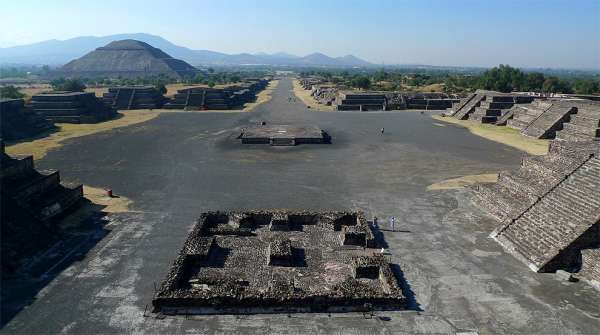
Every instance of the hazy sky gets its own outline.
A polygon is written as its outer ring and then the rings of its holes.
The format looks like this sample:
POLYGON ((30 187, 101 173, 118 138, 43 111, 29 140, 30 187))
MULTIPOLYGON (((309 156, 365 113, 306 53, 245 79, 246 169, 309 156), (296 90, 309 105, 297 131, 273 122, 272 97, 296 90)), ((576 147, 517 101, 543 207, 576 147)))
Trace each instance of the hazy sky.
POLYGON ((179 0, 157 1, 119 0, 79 1, 57 0, 50 1, 0 0, 0 48, 51 39, 65 39, 78 36, 144 32, 159 35, 177 44, 195 49, 204 49, 230 53, 283 51, 300 55, 316 52, 321 52, 334 56, 353 54, 375 63, 486 66, 502 63, 524 67, 600 68, 600 0, 420 0, 373 0, 367 1, 339 0, 207 0, 189 1, 179 0))

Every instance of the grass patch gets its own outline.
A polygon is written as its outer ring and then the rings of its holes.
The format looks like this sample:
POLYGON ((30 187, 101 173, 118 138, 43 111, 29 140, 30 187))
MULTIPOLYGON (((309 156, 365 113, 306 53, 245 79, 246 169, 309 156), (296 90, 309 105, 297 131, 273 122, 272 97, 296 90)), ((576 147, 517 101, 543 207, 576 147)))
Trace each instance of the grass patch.
POLYGON ((109 213, 116 213, 129 212, 132 201, 125 197, 117 195, 112 197, 108 197, 105 189, 99 188, 95 188, 87 185, 83 185, 84 196, 94 204, 99 205, 103 207, 102 211, 109 213))
POLYGON ((7 142, 6 149, 7 153, 13 155, 33 155, 36 160, 43 158, 50 150, 60 147, 63 141, 73 138, 85 136, 114 129, 148 121, 158 116, 161 111, 139 110, 134 111, 122 111, 120 117, 112 120, 93 124, 80 124, 58 123, 56 125, 59 130, 46 137, 37 139, 31 139, 11 144, 7 142))
POLYGON ((329 106, 322 104, 318 103, 318 102, 314 97, 310 95, 310 90, 305 90, 300 84, 299 80, 295 79, 293 81, 293 92, 295 96, 301 100, 304 104, 308 106, 312 109, 320 111, 333 111, 335 110, 334 106, 329 106))
POLYGON ((456 125, 460 127, 466 128, 475 135, 519 149, 533 155, 543 155, 547 154, 550 141, 548 140, 535 139, 522 135, 519 130, 504 126, 499 126, 481 123, 469 120, 461 120, 451 117, 443 117, 438 115, 434 115, 433 118, 437 120, 456 125))
POLYGON ((496 183, 499 175, 495 173, 493 174, 469 175, 461 177, 445 180, 428 186, 427 189, 429 191, 436 190, 457 189, 461 188, 478 183, 496 183))

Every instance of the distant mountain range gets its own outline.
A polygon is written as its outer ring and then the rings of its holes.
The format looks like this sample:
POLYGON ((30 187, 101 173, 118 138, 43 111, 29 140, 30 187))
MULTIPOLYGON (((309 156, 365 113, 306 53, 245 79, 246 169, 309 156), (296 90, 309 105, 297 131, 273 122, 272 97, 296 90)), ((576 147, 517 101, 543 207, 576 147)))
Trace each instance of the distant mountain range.
POLYGON ((318 52, 302 57, 281 52, 272 54, 262 53, 251 54, 247 53, 237 54, 228 54, 206 50, 194 50, 174 44, 159 36, 141 33, 136 34, 122 34, 99 37, 85 36, 64 40, 51 40, 25 45, 6 48, 0 48, 0 65, 5 64, 40 65, 45 64, 53 66, 65 64, 113 41, 131 39, 142 41, 162 50, 175 58, 181 59, 193 65, 265 65, 331 67, 362 67, 373 66, 373 64, 351 55, 340 57, 331 57, 318 52))

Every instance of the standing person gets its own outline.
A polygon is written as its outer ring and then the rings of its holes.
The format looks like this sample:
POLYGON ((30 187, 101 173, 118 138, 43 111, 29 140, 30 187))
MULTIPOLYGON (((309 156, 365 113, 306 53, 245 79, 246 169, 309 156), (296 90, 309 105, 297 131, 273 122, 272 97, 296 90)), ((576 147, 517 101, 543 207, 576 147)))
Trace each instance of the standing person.
POLYGON ((373 225, 376 229, 380 228, 378 226, 378 220, 376 216, 374 216, 373 219, 373 225))
POLYGON ((384 134, 385 129, 383 128, 381 128, 381 134, 384 134))
POLYGON ((391 227, 392 231, 396 232, 395 231, 395 217, 391 217, 390 222, 391 227))

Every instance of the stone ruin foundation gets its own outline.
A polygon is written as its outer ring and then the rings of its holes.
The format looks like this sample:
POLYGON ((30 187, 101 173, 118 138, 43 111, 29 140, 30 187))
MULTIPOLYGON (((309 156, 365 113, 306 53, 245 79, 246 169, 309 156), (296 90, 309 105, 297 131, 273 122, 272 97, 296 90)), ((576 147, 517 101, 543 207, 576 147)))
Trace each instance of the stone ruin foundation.
POLYGON ((362 212, 300 212, 273 210, 274 211, 210 212, 202 214, 174 262, 169 273, 153 299, 154 312, 165 314, 229 314, 252 313, 333 312, 384 310, 404 309, 406 300, 388 261, 380 254, 374 235, 362 212))
POLYGON ((273 146, 294 146, 300 144, 324 144, 331 143, 331 137, 323 130, 315 126, 301 126, 279 125, 264 125, 262 126, 256 126, 243 129, 242 133, 238 137, 243 144, 269 144, 273 146))

